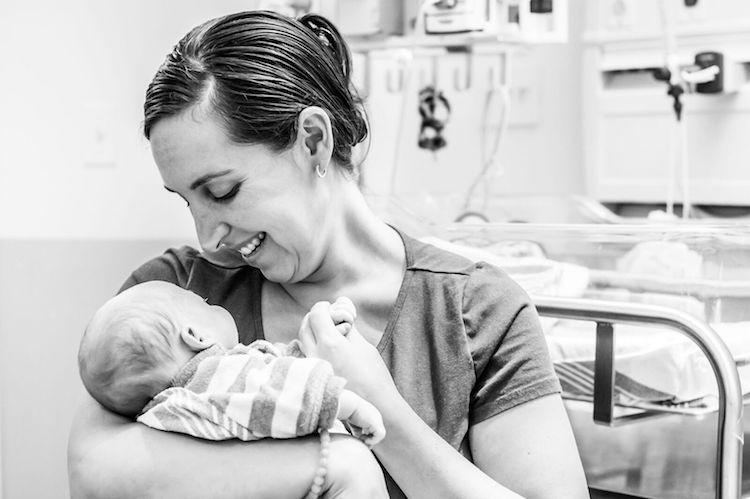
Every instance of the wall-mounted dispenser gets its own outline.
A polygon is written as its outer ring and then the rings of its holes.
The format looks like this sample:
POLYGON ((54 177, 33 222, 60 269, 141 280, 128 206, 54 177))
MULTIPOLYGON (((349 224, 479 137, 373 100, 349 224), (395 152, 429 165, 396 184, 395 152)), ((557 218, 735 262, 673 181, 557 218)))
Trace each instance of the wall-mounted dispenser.
POLYGON ((714 78, 708 81, 697 83, 695 87, 695 92, 707 94, 736 92, 744 82, 743 68, 741 64, 729 60, 722 52, 712 51, 708 51, 699 53, 695 55, 695 65, 699 70, 712 70, 715 74, 714 78))
POLYGON ((701 93, 721 93, 724 89, 725 72, 724 57, 722 53, 718 52, 703 52, 695 55, 695 63, 698 68, 705 69, 715 67, 716 69, 713 80, 697 84, 695 88, 696 92, 701 93))

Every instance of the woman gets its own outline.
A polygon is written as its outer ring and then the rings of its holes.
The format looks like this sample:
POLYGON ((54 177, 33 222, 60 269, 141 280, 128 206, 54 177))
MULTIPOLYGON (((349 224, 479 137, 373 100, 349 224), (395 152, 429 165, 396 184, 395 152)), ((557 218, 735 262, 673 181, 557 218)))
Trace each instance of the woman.
MULTIPOLYGON (((498 269, 471 262, 414 240, 383 223, 369 210, 355 182, 357 172, 351 161, 352 147, 364 140, 367 130, 358 100, 350 90, 348 49, 335 27, 317 15, 294 20, 268 12, 248 12, 213 20, 194 29, 181 40, 154 77, 146 96, 144 130, 166 188, 186 200, 196 225, 202 253, 186 248, 171 250, 135 271, 124 287, 146 280, 164 279, 188 288, 231 311, 246 343, 260 337, 286 343, 297 336, 300 320, 315 302, 346 296, 355 302, 359 314, 354 333, 309 339, 340 375, 350 380, 347 386, 377 406, 385 419, 387 438, 372 450, 384 468, 391 497, 516 497, 511 490, 527 497, 579 498, 588 496, 583 473, 535 311, 520 288, 498 269)), ((119 419, 91 403, 83 407, 71 434, 69 462, 73 495, 188 497, 291 497, 301 494, 316 465, 316 443, 263 442, 239 445, 209 445, 157 433, 119 419)), ((334 469, 363 466, 354 473, 371 474, 372 468, 356 442, 339 437, 331 451, 334 469)))

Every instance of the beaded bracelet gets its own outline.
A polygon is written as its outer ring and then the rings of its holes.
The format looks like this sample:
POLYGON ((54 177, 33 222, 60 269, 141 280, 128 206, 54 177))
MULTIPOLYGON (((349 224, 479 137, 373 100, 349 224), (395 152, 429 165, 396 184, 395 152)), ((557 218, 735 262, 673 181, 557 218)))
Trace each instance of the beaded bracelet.
POLYGON ((321 447, 319 463, 310 489, 304 499, 317 499, 321 494, 327 473, 327 467, 330 450, 330 443, 331 439, 328 429, 319 430, 321 447))

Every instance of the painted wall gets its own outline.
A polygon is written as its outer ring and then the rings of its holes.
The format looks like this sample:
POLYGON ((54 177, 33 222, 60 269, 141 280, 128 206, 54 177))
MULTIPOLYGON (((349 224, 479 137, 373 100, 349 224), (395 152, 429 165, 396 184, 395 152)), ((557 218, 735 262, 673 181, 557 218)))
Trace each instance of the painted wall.
MULTIPOLYGON (((486 152, 490 151, 504 110, 498 93, 489 95, 490 69, 501 57, 484 53, 475 56, 467 65, 467 54, 454 53, 437 57, 423 54, 407 65, 406 90, 398 90, 398 63, 374 56, 367 78, 367 104, 372 127, 372 144, 363 169, 364 182, 368 190, 380 195, 394 193, 405 199, 430 197, 435 205, 454 207, 462 203, 482 168, 482 136, 486 152), (443 133, 447 146, 435 152, 420 149, 417 144, 420 126, 417 92, 427 84, 435 84, 449 101, 452 112, 443 133), (467 71, 471 77, 468 91, 462 88, 467 71), (456 78, 461 84, 456 89, 456 78)), ((498 156, 500 174, 492 180, 488 190, 494 198, 508 198, 530 195, 561 196, 583 193, 581 114, 581 56, 584 1, 574 0, 570 3, 569 42, 564 44, 544 44, 513 48, 510 57, 510 99, 508 128, 503 136, 498 156)))
POLYGON ((110 238, 125 237, 190 237, 193 228, 182 202, 164 195, 147 143, 140 132, 144 91, 156 69, 177 40, 191 27, 210 17, 248 8, 249 1, 227 0, 221 2, 148 0, 121 2, 87 0, 51 1, 4 0, 0 5, 0 41, 4 47, 15 47, 5 52, 0 81, 0 107, 4 118, 0 124, 0 237, 110 238))
POLYGON ((68 497, 66 462, 67 434, 83 390, 78 375, 76 359, 78 344, 84 327, 95 310, 105 299, 114 294, 131 270, 147 259, 159 254, 174 241, 26 239, 0 242, 0 381, 0 409, 2 453, 2 499, 52 499, 68 497))
POLYGON ((140 130, 142 101, 150 77, 178 38, 191 27, 204 19, 248 7, 248 2, 228 0, 218 3, 193 0, 169 1, 98 2, 93 0, 51 1, 3 0, 0 4, 0 46, 6 47, 0 81, 0 274, 0 496, 4 499, 67 498, 66 446, 68 430, 82 388, 78 378, 75 356, 82 329, 97 306, 114 293, 131 269, 174 243, 194 241, 192 224, 183 203, 165 193, 140 130))
MULTIPOLYGON (((227 0, 222 2, 170 1, 96 2, 92 0, 71 0, 66 2, 6 0, 0 6, 0 39, 4 46, 17 48, 4 53, 4 76, 0 80, 0 108, 5 119, 0 123, 0 237, 191 237, 193 228, 182 203, 176 196, 165 197, 146 142, 140 134, 142 101, 148 81, 176 40, 192 26, 209 17, 251 6, 252 1, 227 0)), ((492 187, 497 194, 556 193, 580 192, 582 186, 580 136, 578 35, 580 31, 582 2, 573 1, 571 7, 571 44, 535 47, 525 55, 515 77, 527 87, 532 116, 523 123, 512 123, 503 143, 502 160, 505 172, 492 187)), ((418 127, 413 120, 405 125, 398 175, 399 190, 408 191, 428 180, 430 189, 440 193, 466 187, 479 168, 478 161, 459 161, 467 156, 476 160, 477 125, 485 94, 479 92, 457 107, 446 134, 451 148, 435 159, 415 146, 418 127)), ((393 142, 381 143, 378 150, 371 150, 371 172, 386 167, 379 163, 390 161, 393 142)), ((387 132, 375 118, 374 134, 387 132)), ((416 118, 416 106, 409 102, 407 110, 416 118)))
MULTIPOLYGON (((115 292, 130 270, 170 245, 194 240, 192 223, 181 199, 165 193, 140 130, 142 101, 148 81, 178 38, 193 26, 210 17, 255 6, 253 1, 154 0, 108 1, 3 0, 0 4, 0 46, 5 47, 0 73, 0 246, 0 490, 3 499, 68 497, 65 452, 68 428, 82 388, 77 376, 75 355, 82 328, 97 306, 115 292)), ((534 49, 534 70, 539 76, 539 120, 535 126, 511 128, 505 141, 506 175, 498 180, 497 193, 576 191, 579 185, 577 58, 575 47, 551 46, 534 49)), ((455 122, 449 139, 456 146, 476 132, 455 122)), ((419 182, 419 177, 406 173, 405 182, 419 182)))

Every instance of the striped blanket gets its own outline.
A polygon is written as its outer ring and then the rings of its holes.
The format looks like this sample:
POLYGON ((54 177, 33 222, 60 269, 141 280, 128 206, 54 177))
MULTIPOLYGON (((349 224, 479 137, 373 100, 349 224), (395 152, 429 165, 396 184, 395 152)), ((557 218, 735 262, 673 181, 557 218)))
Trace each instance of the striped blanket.
POLYGON ((184 366, 174 380, 171 387, 157 394, 137 417, 137 421, 156 429, 182 433, 209 440, 279 438, 293 438, 331 427, 336 420, 340 395, 346 380, 334 375, 330 363, 320 359, 305 358, 296 341, 286 345, 275 345, 262 339, 247 346, 239 345, 227 351, 217 344, 199 353, 184 366))
MULTIPOLYGON (((554 368, 559 378, 564 395, 565 394, 583 397, 593 397, 594 389, 594 361, 584 361, 559 361, 554 363, 554 368)), ((670 404, 685 401, 678 401, 675 395, 663 392, 639 382, 620 372, 616 372, 613 395, 616 403, 623 405, 635 405, 642 402, 670 404)))

